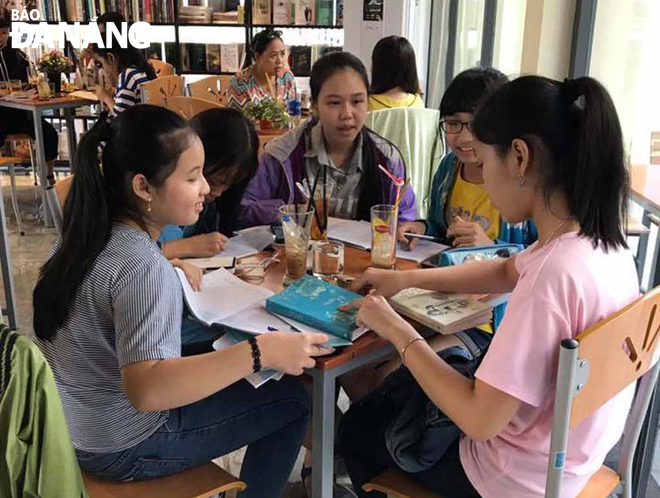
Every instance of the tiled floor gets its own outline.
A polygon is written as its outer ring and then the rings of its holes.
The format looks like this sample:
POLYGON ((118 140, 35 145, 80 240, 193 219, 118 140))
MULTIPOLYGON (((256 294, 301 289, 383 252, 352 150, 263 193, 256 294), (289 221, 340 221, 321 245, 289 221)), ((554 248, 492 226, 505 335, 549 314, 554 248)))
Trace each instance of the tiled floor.
MULTIPOLYGON (((40 267, 44 262, 56 237, 55 229, 46 229, 33 213, 37 211, 37 196, 30 176, 23 176, 18 178, 19 185, 18 190, 25 235, 21 237, 18 231, 10 201, 9 181, 3 173, 0 177, 5 204, 5 209, 8 220, 11 266, 16 289, 20 332, 28 336, 32 336, 32 290, 37 279, 40 267)), ((652 480, 649 483, 646 498, 660 498, 660 437, 656 446, 652 480)), ((282 498, 304 498, 305 494, 299 481, 299 463, 291 477, 292 482, 284 493, 282 498)), ((240 465, 240 455, 223 457, 223 465, 236 474, 240 465)))

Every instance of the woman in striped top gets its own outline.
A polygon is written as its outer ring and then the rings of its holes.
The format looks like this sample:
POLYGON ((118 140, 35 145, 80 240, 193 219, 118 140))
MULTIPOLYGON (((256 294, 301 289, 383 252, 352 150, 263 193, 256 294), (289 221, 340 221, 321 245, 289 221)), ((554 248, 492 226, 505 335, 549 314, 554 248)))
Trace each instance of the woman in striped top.
POLYGON ((279 497, 296 459, 309 419, 309 401, 305 389, 291 376, 266 384, 257 391, 242 379, 263 367, 296 376, 315 364, 314 356, 332 351, 320 346, 327 341, 327 335, 272 332, 223 350, 181 358, 182 291, 177 275, 154 241, 165 224, 189 225, 196 221, 209 187, 202 174, 205 152, 198 136, 180 116, 164 108, 148 105, 132 106, 116 118, 93 128, 82 138, 76 159, 76 174, 64 208, 63 235, 41 272, 34 294, 34 328, 39 345, 53 370, 79 463, 88 472, 115 480, 138 480, 178 473, 249 444, 240 476, 249 485, 242 498, 279 497))
POLYGON ((111 48, 100 48, 95 45, 92 49, 92 56, 97 64, 100 64, 111 82, 115 87, 114 94, 101 86, 97 87, 96 93, 100 101, 106 105, 112 115, 116 115, 141 102, 141 92, 140 85, 156 78, 155 71, 140 51, 128 43, 127 48, 121 48, 115 37, 111 48))

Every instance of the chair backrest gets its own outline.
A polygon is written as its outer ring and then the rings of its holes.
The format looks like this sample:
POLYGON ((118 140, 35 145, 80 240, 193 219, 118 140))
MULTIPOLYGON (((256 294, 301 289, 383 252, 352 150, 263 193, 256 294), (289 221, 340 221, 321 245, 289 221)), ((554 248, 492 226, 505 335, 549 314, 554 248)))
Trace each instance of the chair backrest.
POLYGON ((157 77, 158 78, 165 76, 175 75, 175 68, 170 64, 166 62, 156 59, 150 59, 149 62, 153 67, 157 77))
POLYGON ((192 97, 175 96, 168 98, 167 103, 168 108, 178 113, 183 117, 187 119, 190 119, 197 114, 208 109, 221 108, 224 106, 210 101, 192 97))
POLYGON ((183 96, 184 88, 184 78, 175 74, 170 76, 163 76, 145 83, 141 84, 141 95, 142 103, 147 103, 167 107, 167 101, 170 97, 177 96, 183 96))
POLYGON ((625 493, 625 487, 631 485, 632 461, 643 422, 660 369, 658 359, 660 336, 660 287, 657 287, 621 310, 584 331, 573 340, 563 340, 560 350, 553 428, 546 494, 546 498, 559 497, 569 430, 574 428, 619 393, 643 376, 642 381, 638 387, 632 409, 627 420, 622 451, 618 469, 624 483, 624 497, 633 496, 625 493))
POLYGON ((439 125, 439 111, 431 109, 407 108, 393 108, 369 112, 365 121, 365 125, 394 144, 401 154, 406 166, 408 176, 411 180, 411 186, 416 194, 420 216, 425 218, 430 202, 430 189, 433 177, 442 157, 444 148, 439 125))
POLYGON ((211 76, 188 84, 189 96, 225 105, 225 93, 233 76, 225 75, 219 75, 217 76, 211 76))

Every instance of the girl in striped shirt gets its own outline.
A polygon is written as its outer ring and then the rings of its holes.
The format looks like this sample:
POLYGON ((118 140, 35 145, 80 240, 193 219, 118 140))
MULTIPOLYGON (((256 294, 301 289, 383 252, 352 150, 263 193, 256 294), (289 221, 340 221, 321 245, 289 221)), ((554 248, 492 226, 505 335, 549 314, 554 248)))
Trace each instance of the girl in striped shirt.
POLYGON ((126 48, 121 48, 115 37, 111 48, 100 48, 96 45, 92 49, 92 56, 97 64, 100 64, 110 81, 115 87, 114 94, 99 85, 95 91, 100 101, 106 105, 112 115, 116 115, 141 102, 141 92, 140 85, 157 77, 153 68, 139 50, 129 44, 126 48))
POLYGON ((314 357, 333 351, 322 346, 328 340, 325 334, 270 332, 220 351, 181 358, 182 289, 175 271, 155 242, 163 226, 195 224, 210 188, 202 173, 205 155, 200 138, 182 117, 167 109, 146 104, 130 108, 116 118, 94 127, 83 136, 76 156, 75 175, 64 207, 63 234, 42 270, 34 294, 34 328, 38 344, 52 368, 80 466, 89 473, 117 480, 140 480, 178 473, 248 445, 240 476, 249 485, 240 498, 268 498, 280 496, 297 457, 309 417, 309 401, 305 390, 294 376, 315 365, 314 357), (290 374, 276 382, 271 382, 256 390, 243 378, 263 368, 290 374))

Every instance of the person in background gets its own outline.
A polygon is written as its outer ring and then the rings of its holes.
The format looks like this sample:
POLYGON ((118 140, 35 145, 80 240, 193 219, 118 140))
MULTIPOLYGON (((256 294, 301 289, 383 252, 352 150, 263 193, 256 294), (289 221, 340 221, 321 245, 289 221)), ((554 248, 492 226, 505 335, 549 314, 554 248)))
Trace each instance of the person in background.
POLYGON ((280 497, 296 459, 309 418, 309 398, 295 376, 314 366, 314 357, 333 351, 322 346, 328 339, 326 334, 271 332, 218 351, 181 358, 182 287, 176 272, 155 243, 161 228, 168 224, 188 225, 196 222, 209 187, 203 175, 204 149, 199 138, 182 117, 168 109, 147 104, 133 107, 85 133, 79 145, 71 191, 64 206, 64 232, 42 269, 33 294, 35 339, 53 371, 80 467, 89 473, 118 481, 150 479, 178 473, 248 445, 240 476, 248 485, 241 498, 280 497), (264 368, 289 374, 277 382, 269 382, 257 391, 243 378, 264 368))
POLYGON ((424 103, 421 97, 421 91, 417 73, 416 59, 413 47, 406 38, 398 36, 390 36, 380 39, 372 51, 372 60, 371 95, 369 99, 369 111, 400 107, 424 108, 424 103))
MULTIPOLYGON (((640 295, 633 255, 627 248, 623 225, 629 200, 629 182, 620 123, 610 96, 602 85, 588 76, 561 82, 537 76, 524 76, 504 85, 487 98, 474 117, 472 149, 483 166, 483 178, 491 198, 504 218, 513 223, 533 219, 539 230, 538 242, 511 258, 450 267, 399 272, 369 269, 354 284, 354 288, 371 287, 375 292, 342 309, 359 309, 356 320, 392 343, 410 373, 434 405, 459 427, 463 433, 438 460, 426 454, 424 469, 409 474, 417 483, 447 498, 544 497, 551 438, 559 346, 564 339, 571 339, 634 301, 640 295), (506 315, 472 380, 460 374, 436 354, 413 327, 393 310, 386 299, 407 287, 472 294, 511 292, 506 315)), ((364 492, 361 486, 387 467, 397 467, 387 447, 385 433, 396 413, 392 392, 381 388, 352 406, 341 421, 339 440, 346 465, 359 498, 377 498, 383 494, 364 492)), ((577 497, 621 436, 635 390, 634 382, 578 425, 568 438, 561 498, 577 497)))
POLYGON ((473 131, 474 115, 480 103, 492 92, 506 83, 509 79, 496 69, 479 67, 466 70, 455 77, 444 94, 440 106, 441 125, 450 153, 444 157, 433 179, 431 189, 431 201, 427 220, 418 220, 399 224, 398 235, 400 241, 414 248, 418 239, 406 237, 405 233, 423 234, 444 239, 455 247, 484 246, 499 242, 529 245, 536 240, 537 234, 533 222, 526 220, 511 224, 503 219, 491 199, 484 185, 482 160, 476 156, 472 143, 474 139, 473 131))
POLYGON ((226 91, 225 98, 228 107, 239 109, 244 109, 248 103, 258 103, 267 98, 271 98, 286 102, 296 99, 296 85, 294 75, 290 70, 287 61, 286 47, 282 39, 282 32, 268 28, 258 33, 253 39, 254 62, 251 61, 251 57, 246 58, 247 66, 232 78, 226 91))
POLYGON ((95 62, 101 65, 105 75, 109 80, 114 89, 113 93, 101 85, 97 86, 96 93, 100 100, 107 108, 111 115, 117 115, 130 107, 141 103, 141 90, 140 85, 156 78, 155 70, 138 49, 129 44, 125 48, 121 48, 114 34, 112 48, 101 48, 97 46, 90 47, 95 62))
MULTIPOLYGON (((338 52, 322 56, 312 67, 310 82, 314 117, 282 136, 268 143, 260 160, 258 172, 247 187, 241 205, 241 227, 278 223, 278 207, 287 204, 305 202, 296 184, 306 179, 311 189, 318 177, 318 189, 325 189, 326 182, 332 185, 328 216, 358 220, 370 220, 370 207, 379 204, 394 204, 398 188, 379 166, 398 178, 406 179, 406 168, 396 147, 364 125, 367 108, 369 82, 365 67, 357 57, 347 52, 338 52)), ((417 211, 414 192, 408 187, 399 205, 399 219, 406 221, 415 220, 417 211)))
MULTIPOLYGON (((17 79, 24 84, 28 84, 28 68, 30 63, 26 54, 20 50, 11 47, 10 40, 11 17, 8 9, 0 8, 0 81, 8 82, 17 79)), ((0 108, 0 146, 5 143, 5 138, 11 134, 25 134, 35 139, 35 133, 33 117, 31 112, 16 109, 0 108)), ((54 169, 54 162, 58 154, 58 133, 51 124, 42 118, 43 143, 47 165, 47 179, 50 184, 55 184, 54 169)))

